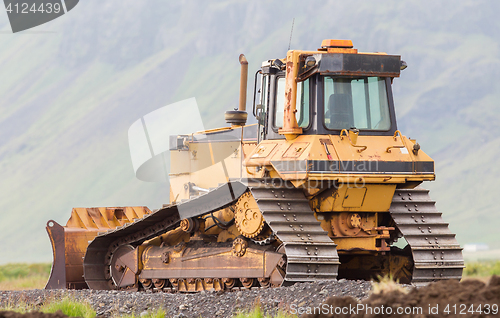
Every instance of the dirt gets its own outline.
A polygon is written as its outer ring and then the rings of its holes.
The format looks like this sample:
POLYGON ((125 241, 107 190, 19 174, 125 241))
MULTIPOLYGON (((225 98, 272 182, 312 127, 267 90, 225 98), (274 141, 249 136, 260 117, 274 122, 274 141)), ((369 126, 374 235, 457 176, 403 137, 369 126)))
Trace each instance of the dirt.
POLYGON ((430 284, 425 287, 417 289, 413 288, 407 294, 396 291, 377 294, 373 294, 367 299, 360 301, 352 297, 329 297, 322 305, 318 306, 315 313, 309 309, 313 313, 305 314, 301 318, 314 318, 347 317, 352 318, 367 317, 500 317, 500 277, 494 275, 487 284, 478 280, 465 280, 461 282, 453 281, 443 281, 430 284))
POLYGON ((32 312, 24 314, 22 314, 10 311, 0 311, 0 318, 64 318, 68 317, 61 312, 59 311, 55 313, 49 314, 38 312, 32 312))

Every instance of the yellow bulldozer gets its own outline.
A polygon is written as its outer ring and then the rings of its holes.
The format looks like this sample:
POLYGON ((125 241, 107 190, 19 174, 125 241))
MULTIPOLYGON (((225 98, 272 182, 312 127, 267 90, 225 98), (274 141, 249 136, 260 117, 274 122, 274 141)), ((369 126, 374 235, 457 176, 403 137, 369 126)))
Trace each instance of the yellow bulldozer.
POLYGON ((187 292, 241 288, 282 286, 300 282, 338 279, 369 279, 389 275, 400 282, 421 285, 434 281, 451 279, 460 280, 464 266, 462 249, 437 210, 428 193, 420 184, 435 179, 434 161, 421 150, 417 142, 402 135, 397 126, 391 85, 407 64, 397 55, 358 52, 349 40, 324 40, 319 49, 311 51, 289 50, 285 58, 265 61, 255 75, 254 101, 252 111, 258 123, 247 125, 246 101, 248 61, 240 54, 241 74, 239 109, 224 113, 229 127, 202 131, 186 135, 165 136, 170 141, 170 202, 153 211, 146 207, 74 208, 65 227, 50 219, 46 226, 54 252, 53 268, 46 288, 77 288, 135 290, 169 290, 187 292))

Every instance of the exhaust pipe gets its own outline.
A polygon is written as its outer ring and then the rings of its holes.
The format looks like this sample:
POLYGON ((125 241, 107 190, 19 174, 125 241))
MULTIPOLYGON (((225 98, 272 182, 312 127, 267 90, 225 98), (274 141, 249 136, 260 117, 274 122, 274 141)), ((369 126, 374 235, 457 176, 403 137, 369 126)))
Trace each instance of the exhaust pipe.
POLYGON ((244 126, 246 122, 248 114, 247 115, 246 108, 247 82, 248 74, 248 62, 244 54, 240 54, 239 61, 241 66, 240 85, 240 92, 239 105, 238 110, 231 110, 225 112, 225 121, 233 126, 244 126))
POLYGON ((239 112, 240 111, 246 111, 247 84, 248 72, 248 62, 244 54, 240 54, 239 59, 240 64, 241 66, 240 87, 239 112))

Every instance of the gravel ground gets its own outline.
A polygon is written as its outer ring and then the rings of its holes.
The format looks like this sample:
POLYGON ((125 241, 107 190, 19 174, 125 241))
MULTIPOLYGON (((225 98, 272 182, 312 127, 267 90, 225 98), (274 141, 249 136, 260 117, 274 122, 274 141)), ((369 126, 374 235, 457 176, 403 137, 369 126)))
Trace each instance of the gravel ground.
POLYGON ((162 307, 167 311, 167 317, 231 317, 238 312, 244 310, 252 310, 255 305, 259 305, 265 313, 275 315, 279 310, 290 313, 295 308, 305 306, 318 306, 330 296, 351 296, 359 300, 368 298, 371 288, 371 283, 364 281, 352 281, 342 279, 338 281, 325 281, 317 283, 302 283, 287 287, 264 289, 240 290, 228 292, 215 292, 209 291, 195 294, 110 291, 80 290, 37 290, 15 291, 0 291, 0 307, 11 305, 22 302, 36 306, 41 306, 44 302, 68 296, 76 299, 76 300, 88 300, 100 317, 111 317, 134 313, 140 315, 162 307))

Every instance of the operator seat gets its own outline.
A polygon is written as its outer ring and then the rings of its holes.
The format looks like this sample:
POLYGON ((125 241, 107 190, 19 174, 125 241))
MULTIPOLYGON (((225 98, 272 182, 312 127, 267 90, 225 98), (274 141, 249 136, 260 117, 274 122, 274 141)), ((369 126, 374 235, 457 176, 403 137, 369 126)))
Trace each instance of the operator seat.
POLYGON ((354 120, 353 111, 352 98, 350 94, 333 94, 329 95, 327 112, 325 114, 325 118, 329 118, 330 122, 325 121, 327 128, 332 129, 348 129, 354 126, 354 120))

